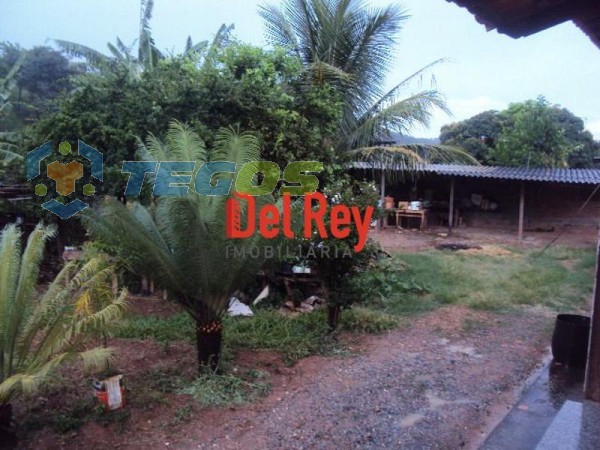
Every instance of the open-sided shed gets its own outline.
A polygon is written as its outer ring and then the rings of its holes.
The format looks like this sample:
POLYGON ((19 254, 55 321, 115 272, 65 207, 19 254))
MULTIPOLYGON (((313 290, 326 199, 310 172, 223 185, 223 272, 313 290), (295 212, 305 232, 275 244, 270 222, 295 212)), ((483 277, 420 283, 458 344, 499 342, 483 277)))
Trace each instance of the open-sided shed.
POLYGON ((556 228, 567 226, 597 226, 600 218, 600 169, 553 169, 443 164, 424 165, 416 171, 391 174, 368 163, 356 163, 355 168, 374 172, 382 188, 381 197, 392 196, 397 201, 426 200, 432 208, 432 224, 441 218, 452 228, 458 215, 464 224, 494 228, 514 228, 522 240, 525 229, 556 228), (479 200, 473 205, 473 197, 479 200))

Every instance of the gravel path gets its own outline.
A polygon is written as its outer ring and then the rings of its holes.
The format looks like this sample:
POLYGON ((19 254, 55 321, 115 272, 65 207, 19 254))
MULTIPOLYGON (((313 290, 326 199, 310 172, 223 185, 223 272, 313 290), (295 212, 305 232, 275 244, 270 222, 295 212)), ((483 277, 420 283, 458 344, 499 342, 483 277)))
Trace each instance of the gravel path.
POLYGON ((356 357, 339 359, 312 357, 299 362, 290 377, 302 380, 302 385, 278 387, 265 402, 265 407, 232 412, 224 421, 222 432, 210 439, 189 440, 189 448, 222 448, 317 449, 356 448, 449 449, 474 447, 500 410, 505 412, 513 397, 513 392, 530 374, 541 360, 547 348, 547 318, 544 314, 500 315, 473 312, 462 307, 447 307, 415 319, 414 325, 382 336, 369 338, 364 344, 366 351, 356 357))

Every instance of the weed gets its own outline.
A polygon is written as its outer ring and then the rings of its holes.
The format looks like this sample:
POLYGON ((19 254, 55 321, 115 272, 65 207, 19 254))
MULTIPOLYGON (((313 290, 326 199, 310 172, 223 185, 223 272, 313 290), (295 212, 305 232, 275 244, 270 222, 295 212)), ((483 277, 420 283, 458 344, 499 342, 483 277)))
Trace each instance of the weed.
POLYGON ((207 373, 198 377, 180 391, 183 394, 191 395, 197 403, 204 407, 213 406, 223 406, 235 404, 242 404, 267 395, 270 391, 271 387, 265 377, 251 381, 246 380, 242 378, 227 374, 222 374, 207 373))
POLYGON ((345 310, 341 317, 341 327, 343 330, 360 332, 375 333, 380 333, 391 329, 397 327, 399 323, 398 318, 384 312, 366 308, 367 307, 353 307, 353 309, 345 310))
POLYGON ((194 409, 194 405, 191 403, 189 403, 177 409, 174 414, 174 419, 171 421, 171 425, 181 424, 188 423, 190 419, 194 409))
POLYGON ((151 339, 164 344, 166 350, 168 343, 176 341, 192 341, 195 335, 193 319, 186 313, 179 313, 165 319, 154 317, 133 317, 122 322, 121 325, 113 330, 114 337, 140 339, 151 339))

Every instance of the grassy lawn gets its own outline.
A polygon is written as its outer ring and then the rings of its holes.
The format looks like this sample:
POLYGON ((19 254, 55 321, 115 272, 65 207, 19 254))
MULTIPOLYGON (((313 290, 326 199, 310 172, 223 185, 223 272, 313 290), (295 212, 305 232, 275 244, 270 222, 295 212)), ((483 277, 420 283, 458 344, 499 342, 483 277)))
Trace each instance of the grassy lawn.
POLYGON ((585 250, 556 247, 542 253, 538 250, 528 251, 512 249, 511 253, 503 256, 493 256, 444 251, 432 251, 416 254, 402 254, 394 257, 408 265, 407 275, 418 283, 426 286, 429 292, 425 296, 418 297, 413 294, 402 295, 384 305, 383 310, 393 314, 445 304, 461 304, 474 308, 501 312, 513 310, 523 305, 547 307, 556 311, 574 311, 585 307, 593 287, 593 270, 595 266, 595 250, 585 250))
MULTIPOLYGON (((363 295, 353 308, 342 313, 341 330, 374 333, 386 331, 400 324, 403 316, 427 311, 442 305, 455 304, 499 312, 517 311, 521 306, 541 306, 556 311, 577 311, 585 307, 592 290, 592 277, 596 253, 592 250, 579 250, 557 247, 545 252, 513 249, 500 256, 435 250, 420 253, 396 254, 392 259, 382 262, 354 280, 361 288, 363 295)), ((253 318, 225 317, 224 322, 225 347, 228 352, 243 349, 265 349, 280 352, 289 363, 313 354, 330 355, 345 354, 344 349, 335 338, 327 333, 325 313, 321 311, 294 316, 286 316, 275 310, 258 307, 253 318)), ((165 319, 146 317, 131 317, 116 332, 117 337, 155 340, 160 342, 191 341, 195 338, 192 320, 184 312, 165 319)))

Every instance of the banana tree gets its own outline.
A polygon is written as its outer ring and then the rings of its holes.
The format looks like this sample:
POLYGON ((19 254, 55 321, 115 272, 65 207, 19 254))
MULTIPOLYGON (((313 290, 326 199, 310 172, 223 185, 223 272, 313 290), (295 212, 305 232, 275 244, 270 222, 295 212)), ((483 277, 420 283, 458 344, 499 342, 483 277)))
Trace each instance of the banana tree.
MULTIPOLYGON (((59 39, 53 41, 68 55, 85 59, 90 67, 102 71, 118 66, 125 68, 131 77, 138 78, 142 72, 153 70, 165 56, 157 46, 153 37, 150 25, 154 4, 154 0, 140 0, 140 15, 139 32, 137 40, 137 53, 133 45, 128 46, 117 36, 115 44, 107 43, 110 56, 99 51, 78 43, 59 39)), ((230 41, 231 33, 235 26, 222 24, 212 41, 202 41, 194 44, 190 36, 186 39, 184 54, 190 56, 194 55, 203 56, 206 63, 212 58, 217 48, 227 45, 230 41)))

